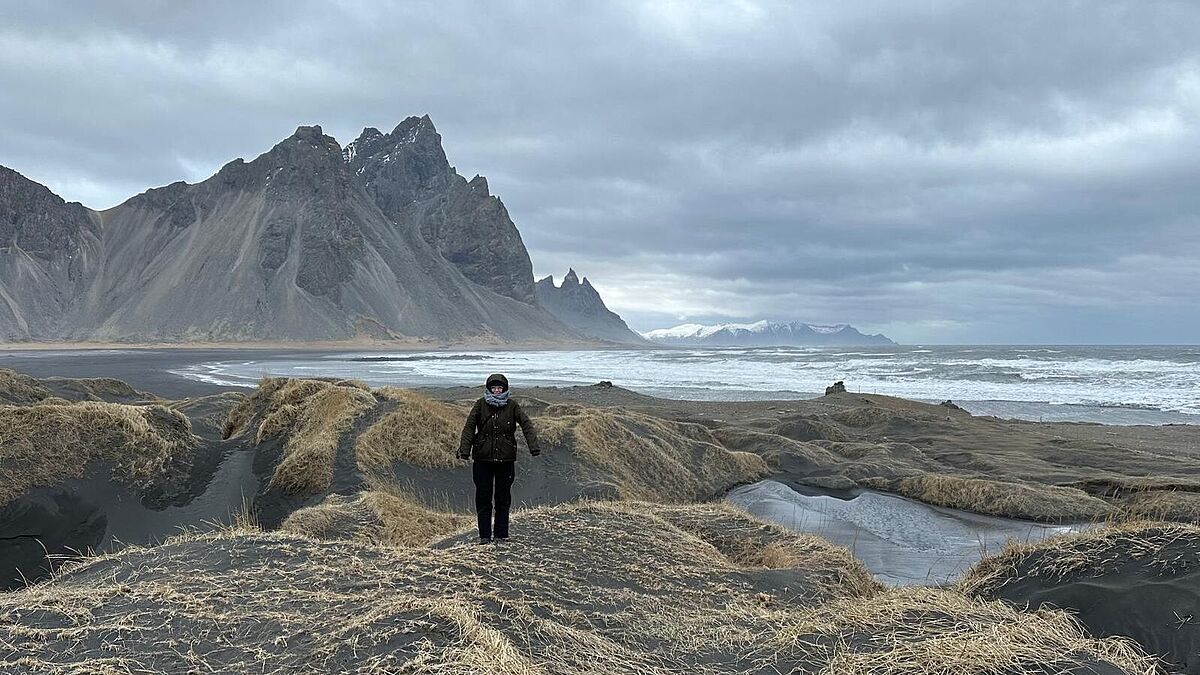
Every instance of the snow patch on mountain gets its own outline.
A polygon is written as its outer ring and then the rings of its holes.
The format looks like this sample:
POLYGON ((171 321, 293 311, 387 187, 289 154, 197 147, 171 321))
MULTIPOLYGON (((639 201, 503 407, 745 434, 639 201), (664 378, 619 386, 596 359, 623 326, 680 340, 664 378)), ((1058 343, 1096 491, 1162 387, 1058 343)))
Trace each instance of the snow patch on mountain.
POLYGON ((780 322, 761 320, 750 323, 725 323, 709 325, 687 323, 672 327, 652 330, 640 334, 645 338, 659 344, 692 345, 764 346, 771 345, 874 344, 886 345, 895 343, 882 335, 864 335, 849 324, 811 324, 799 322, 780 322))

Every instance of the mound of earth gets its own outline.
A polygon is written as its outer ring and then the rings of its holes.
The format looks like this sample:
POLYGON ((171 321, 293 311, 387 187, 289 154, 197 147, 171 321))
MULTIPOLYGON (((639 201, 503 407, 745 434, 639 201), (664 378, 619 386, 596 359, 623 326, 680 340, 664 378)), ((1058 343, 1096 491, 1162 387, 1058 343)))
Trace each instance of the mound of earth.
POLYGON ((295 534, 245 531, 192 535, 149 549, 130 549, 72 566, 54 580, 0 597, 0 670, 36 673, 85 672, 253 672, 636 673, 647 675, 674 673, 997 673, 1152 673, 1154 663, 1127 640, 1090 638, 1067 614, 1049 610, 1021 614, 1006 604, 972 599, 949 590, 880 591, 847 553, 727 511, 621 503, 592 503, 532 509, 514 514, 514 541, 506 546, 476 546, 454 536, 430 548, 395 548, 348 542, 315 541, 295 534), (725 524, 748 534, 731 537, 725 524))
POLYGON ((893 480, 875 478, 860 480, 860 485, 893 492, 929 504, 1018 519, 1046 522, 1092 522, 1101 520, 1114 514, 1115 508, 1107 502, 1075 488, 1000 481, 951 475, 922 474, 893 480))
POLYGON ((390 546, 422 546, 450 532, 474 526, 475 518, 462 514, 434 511, 401 496, 375 491, 368 491, 349 497, 332 493, 319 504, 294 511, 281 525, 280 530, 323 540, 350 540, 390 546))
POLYGON ((210 418, 225 415, 239 396, 224 395, 175 402, 160 401, 117 380, 48 378, 40 381, 7 370, 0 373, 0 453, 0 589, 16 588, 46 576, 62 559, 90 551, 108 550, 126 543, 148 543, 177 533, 180 527, 201 526, 206 521, 226 520, 243 505, 240 475, 248 475, 248 462, 236 463, 236 447, 221 442, 210 418), (200 422, 194 427, 189 414, 200 422))
MULTIPOLYGON (((466 462, 454 457, 471 401, 438 401, 412 391, 388 387, 372 390, 359 382, 268 378, 229 415, 225 427, 226 437, 251 439, 258 449, 256 468, 263 480, 254 508, 264 527, 277 527, 293 511, 320 503, 329 494, 353 495, 364 490, 409 496, 424 506, 456 512, 472 505, 474 488, 466 462)), ((718 497, 735 485, 755 480, 767 474, 766 464, 757 454, 728 450, 705 427, 619 410, 577 405, 554 405, 518 398, 531 415, 544 449, 540 458, 525 456, 525 438, 518 432, 519 469, 513 489, 514 503, 529 505, 555 504, 580 499, 633 498, 664 502, 683 502, 718 497)))
POLYGON ((1054 607, 1072 611, 1092 635, 1131 637, 1151 653, 1160 655, 1170 672, 1200 674, 1200 527, 1181 524, 1143 522, 1125 524, 1057 538, 1034 544, 1012 546, 1000 555, 983 560, 965 576, 961 583, 963 591, 987 600, 1003 600, 1022 608, 1054 607))

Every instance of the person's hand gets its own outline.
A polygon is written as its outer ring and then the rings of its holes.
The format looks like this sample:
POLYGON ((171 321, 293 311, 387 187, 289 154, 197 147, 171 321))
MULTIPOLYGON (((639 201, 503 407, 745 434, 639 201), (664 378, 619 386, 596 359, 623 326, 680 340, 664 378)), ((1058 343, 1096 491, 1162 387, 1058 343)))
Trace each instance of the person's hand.
POLYGON ((470 454, 468 453, 469 454, 456 453, 457 458, 461 460, 469 460, 470 458, 470 454))

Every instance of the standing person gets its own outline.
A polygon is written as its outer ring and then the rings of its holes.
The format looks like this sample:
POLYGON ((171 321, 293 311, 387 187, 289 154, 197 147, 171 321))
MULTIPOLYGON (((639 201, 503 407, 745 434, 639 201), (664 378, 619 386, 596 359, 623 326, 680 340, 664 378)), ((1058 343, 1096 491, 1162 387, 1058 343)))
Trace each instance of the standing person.
POLYGON ((475 403, 465 422, 457 454, 460 459, 473 459, 473 478, 476 489, 476 504, 480 544, 507 542, 509 535, 509 513, 511 505, 511 488, 515 475, 516 446, 515 431, 516 425, 520 425, 532 456, 539 456, 540 450, 535 430, 530 419, 517 402, 509 399, 509 382, 503 374, 491 374, 485 380, 485 395, 475 403))

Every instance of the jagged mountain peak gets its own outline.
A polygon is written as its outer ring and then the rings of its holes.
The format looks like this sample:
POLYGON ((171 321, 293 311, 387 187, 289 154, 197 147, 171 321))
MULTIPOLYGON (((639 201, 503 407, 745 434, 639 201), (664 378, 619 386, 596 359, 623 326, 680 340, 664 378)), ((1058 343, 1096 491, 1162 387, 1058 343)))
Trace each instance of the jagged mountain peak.
POLYGON ((486 178, 480 175, 475 175, 468 183, 468 187, 476 191, 482 191, 483 194, 490 196, 488 183, 486 178))
POLYGON ((88 210, 77 202, 67 202, 43 185, 10 168, 0 166, 0 250, 14 247, 45 260, 50 260, 60 253, 77 245, 82 231, 94 229, 88 210))
POLYGON ((395 126, 392 133, 396 138, 409 142, 415 142, 419 140, 435 139, 440 143, 440 137, 429 115, 425 114, 421 116, 409 116, 395 126))
MULTIPOLYGON (((206 180, 193 184, 180 181, 147 191, 99 214, 76 204, 62 212, 63 200, 13 171, 0 168, 0 259, 0 318, 0 341, 22 339, 192 341, 382 338, 570 339, 581 336, 536 301, 528 251, 499 197, 490 195, 486 177, 463 178, 447 161, 431 119, 428 115, 406 118, 388 134, 369 126, 344 149, 318 125, 303 125, 253 160, 234 159, 206 180)), ((589 301, 590 283, 577 299, 589 301)), ((626 330, 625 340, 640 339, 626 330)))
POLYGON ((608 309, 600 295, 585 276, 581 284, 575 270, 571 267, 564 277, 561 286, 555 286, 552 274, 536 281, 535 292, 538 303, 556 316, 559 320, 586 335, 622 343, 644 343, 643 338, 629 328, 617 314, 608 309))
POLYGON ((469 181, 449 164, 441 144, 441 139, 428 115, 407 117, 389 133, 377 135, 366 132, 342 153, 350 171, 383 213, 401 229, 412 228, 446 260, 456 266, 465 277, 500 294, 531 305, 535 304, 531 263, 519 233, 499 198, 490 195, 487 179, 477 175, 469 181))

